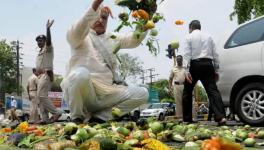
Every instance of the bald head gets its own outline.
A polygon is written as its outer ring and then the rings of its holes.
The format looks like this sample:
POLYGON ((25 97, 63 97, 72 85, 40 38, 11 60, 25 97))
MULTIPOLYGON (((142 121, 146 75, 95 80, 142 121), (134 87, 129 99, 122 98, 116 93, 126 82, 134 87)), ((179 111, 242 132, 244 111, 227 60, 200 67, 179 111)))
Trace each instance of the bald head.
POLYGON ((99 18, 96 20, 92 27, 93 30, 99 35, 104 34, 106 30, 108 21, 109 14, 112 18, 113 17, 112 13, 109 7, 103 7, 101 10, 99 18))

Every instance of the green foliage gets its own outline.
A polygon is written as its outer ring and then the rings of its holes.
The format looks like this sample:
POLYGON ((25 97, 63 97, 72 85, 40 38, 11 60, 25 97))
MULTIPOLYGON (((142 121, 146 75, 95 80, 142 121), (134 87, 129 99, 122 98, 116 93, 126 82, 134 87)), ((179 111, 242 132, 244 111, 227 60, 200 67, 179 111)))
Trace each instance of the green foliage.
POLYGON ((207 99, 207 95, 205 89, 201 86, 196 85, 195 88, 195 100, 199 102, 206 102, 208 98, 207 99))
POLYGON ((51 87, 51 91, 56 92, 62 92, 62 90, 60 86, 61 83, 63 79, 61 76, 55 77, 55 80, 54 80, 51 87))
POLYGON ((161 100, 165 98, 169 99, 173 99, 173 97, 171 97, 168 91, 168 80, 164 79, 161 79, 157 81, 152 84, 152 88, 156 90, 157 90, 157 91, 159 95, 159 99, 161 100))
POLYGON ((136 76, 142 73, 142 63, 139 59, 138 57, 134 57, 129 55, 130 54, 125 53, 123 54, 118 54, 118 57, 121 64, 120 66, 121 76, 124 80, 128 77, 135 76, 136 76))
POLYGON ((175 103, 175 100, 171 98, 165 98, 160 101, 162 103, 175 103))
MULTIPOLYGON (((15 91, 16 91, 16 64, 14 60, 15 54, 13 50, 12 49, 12 45, 9 45, 5 40, 1 40, 3 41, 0 41, 0 93, 11 93, 15 91)), ((2 94, 1 96, 3 96, 2 94)))
POLYGON ((233 20, 233 17, 236 16, 237 16, 238 25, 239 24, 240 24, 257 17, 264 15, 264 1, 262 0, 237 0, 235 1, 234 12, 230 14, 230 19, 233 20))

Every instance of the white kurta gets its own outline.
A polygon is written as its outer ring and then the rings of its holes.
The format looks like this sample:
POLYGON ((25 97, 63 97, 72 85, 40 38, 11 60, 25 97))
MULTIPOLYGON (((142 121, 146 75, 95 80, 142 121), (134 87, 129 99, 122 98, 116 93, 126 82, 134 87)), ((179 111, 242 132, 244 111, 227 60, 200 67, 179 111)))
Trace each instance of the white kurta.
MULTIPOLYGON (((103 111, 110 107, 114 106, 126 100, 135 98, 135 96, 141 96, 136 98, 139 100, 146 101, 148 96, 147 90, 139 87, 137 88, 126 87, 121 85, 116 85, 112 82, 120 79, 117 72, 118 65, 117 60, 113 52, 123 48, 134 48, 139 45, 146 35, 146 32, 138 39, 133 38, 133 33, 125 34, 113 33, 98 35, 90 27, 99 17, 100 8, 95 12, 91 7, 86 14, 74 25, 70 29, 67 34, 67 39, 71 47, 71 57, 66 70, 66 75, 61 85, 64 93, 64 98, 69 101, 71 112, 73 118, 88 118, 92 114, 89 112, 96 112, 100 115, 100 111, 103 111), (138 94, 131 94, 131 89, 136 92, 138 92, 138 94), (76 110, 78 106, 84 108, 82 109, 76 110), (126 93, 126 95, 120 96, 120 93, 126 93), (114 34, 115 38, 111 38, 114 34)), ((103 117, 99 115, 97 117, 105 120, 109 119, 110 116, 103 117)), ((135 107, 142 103, 135 103, 135 107)), ((124 113, 130 110, 126 108, 124 113)))

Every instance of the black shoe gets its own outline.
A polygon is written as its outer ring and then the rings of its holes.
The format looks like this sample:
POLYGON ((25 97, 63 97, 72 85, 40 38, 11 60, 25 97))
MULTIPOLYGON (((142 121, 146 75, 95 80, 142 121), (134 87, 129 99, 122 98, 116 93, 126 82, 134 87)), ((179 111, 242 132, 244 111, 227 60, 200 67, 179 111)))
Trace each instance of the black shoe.
POLYGON ((52 122, 48 122, 46 121, 45 121, 42 120, 38 121, 34 124, 45 125, 50 124, 52 122))
POLYGON ((231 113, 227 116, 227 120, 231 121, 235 121, 235 115, 231 113))
POLYGON ((100 123, 104 123, 107 122, 103 120, 98 118, 92 117, 91 118, 89 121, 89 123, 97 123, 102 124, 100 123))
POLYGON ((189 120, 191 121, 187 120, 189 121, 183 121, 184 124, 194 124, 199 122, 197 121, 189 120))
POLYGON ((227 119, 226 118, 222 118, 218 123, 218 126, 221 126, 226 125, 227 119))
POLYGON ((83 123, 83 120, 79 118, 76 118, 71 121, 78 125, 83 123))

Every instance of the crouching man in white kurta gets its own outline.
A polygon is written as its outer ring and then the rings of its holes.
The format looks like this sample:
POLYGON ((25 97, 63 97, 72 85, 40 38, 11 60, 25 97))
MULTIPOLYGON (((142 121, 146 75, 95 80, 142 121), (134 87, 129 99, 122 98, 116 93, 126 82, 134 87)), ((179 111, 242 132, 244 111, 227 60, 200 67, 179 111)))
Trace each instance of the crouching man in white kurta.
POLYGON ((135 108, 147 102, 148 96, 148 90, 143 87, 135 87, 119 85, 120 81, 117 71, 118 66, 116 57, 114 53, 120 49, 134 48, 140 45, 141 42, 145 37, 147 33, 142 34, 139 39, 133 37, 133 33, 119 34, 121 33, 110 33, 112 34, 105 33, 107 25, 108 17, 110 14, 112 16, 110 9, 107 7, 102 7, 101 4, 104 0, 94 0, 91 7, 79 21, 71 27, 67 34, 67 39, 71 47, 71 57, 67 68, 66 75, 61 85, 64 94, 64 98, 68 100, 73 121, 79 123, 84 121, 88 121, 91 117, 100 119, 106 121, 112 119, 111 110, 113 107, 117 107, 122 111, 123 115, 126 114, 135 108))

